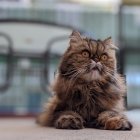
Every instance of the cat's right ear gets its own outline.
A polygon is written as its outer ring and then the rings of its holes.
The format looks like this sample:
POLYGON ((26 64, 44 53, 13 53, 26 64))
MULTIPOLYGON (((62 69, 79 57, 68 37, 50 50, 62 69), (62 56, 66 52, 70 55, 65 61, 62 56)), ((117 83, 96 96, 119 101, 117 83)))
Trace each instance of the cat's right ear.
POLYGON ((106 45, 108 45, 110 49, 117 50, 118 50, 118 47, 114 45, 111 37, 109 37, 103 41, 106 45))
POLYGON ((70 36, 70 46, 77 46, 82 40, 82 38, 80 32, 76 31, 72 31, 72 34, 70 36))

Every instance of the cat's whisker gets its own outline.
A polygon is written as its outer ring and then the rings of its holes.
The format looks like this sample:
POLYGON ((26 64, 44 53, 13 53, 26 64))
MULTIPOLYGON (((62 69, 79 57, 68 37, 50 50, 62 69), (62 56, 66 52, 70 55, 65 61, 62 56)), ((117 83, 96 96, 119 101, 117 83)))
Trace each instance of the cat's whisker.
POLYGON ((106 76, 110 76, 113 82, 114 81, 115 83, 119 82, 117 80, 113 75, 106 71, 106 76))
POLYGON ((110 69, 105 66, 104 65, 104 70, 103 71, 105 76, 107 76, 111 77, 111 79, 115 82, 117 82, 117 80, 114 75, 114 71, 110 69))
POLYGON ((83 65, 82 64, 82 68, 84 69, 84 72, 88 71, 90 69, 91 63, 83 65))
POLYGON ((73 75, 72 76, 70 80, 69 85, 67 89, 67 93, 69 90, 69 89, 72 85, 73 84, 74 84, 78 77, 78 75, 82 74, 84 71, 83 69, 79 69, 81 70, 77 70, 79 71, 77 72, 73 75))
POLYGON ((113 72, 114 74, 114 70, 107 68, 109 67, 104 66, 104 72, 107 72, 112 73, 113 72))
POLYGON ((77 69, 79 70, 75 69, 71 69, 70 71, 63 74, 60 75, 68 76, 66 75, 71 75, 71 76, 80 70, 82 70, 82 68, 77 69))
POLYGON ((76 72, 77 72, 76 68, 75 70, 72 70, 66 73, 62 74, 61 75, 65 76, 70 75, 76 72))
POLYGON ((77 72, 73 75, 72 76, 70 80, 72 80, 77 77, 80 73, 84 72, 84 70, 83 69, 79 69, 81 70, 77 70, 79 71, 77 72))

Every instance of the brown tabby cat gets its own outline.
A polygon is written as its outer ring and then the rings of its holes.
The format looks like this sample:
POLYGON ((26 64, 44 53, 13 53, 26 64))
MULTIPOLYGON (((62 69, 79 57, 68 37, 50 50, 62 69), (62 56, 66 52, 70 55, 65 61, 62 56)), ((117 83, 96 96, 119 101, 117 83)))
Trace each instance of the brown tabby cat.
POLYGON ((105 129, 112 130, 131 130, 133 125, 127 120, 126 116, 122 114, 124 108, 123 101, 123 97, 126 90, 124 79, 117 72, 115 52, 116 48, 112 43, 111 38, 106 39, 103 41, 99 40, 95 40, 88 38, 82 37, 79 32, 74 31, 70 37, 70 45, 69 47, 63 56, 60 64, 58 74, 52 88, 54 95, 50 100, 47 106, 46 111, 39 115, 37 122, 44 126, 54 126, 60 129, 81 129, 85 127, 105 129))

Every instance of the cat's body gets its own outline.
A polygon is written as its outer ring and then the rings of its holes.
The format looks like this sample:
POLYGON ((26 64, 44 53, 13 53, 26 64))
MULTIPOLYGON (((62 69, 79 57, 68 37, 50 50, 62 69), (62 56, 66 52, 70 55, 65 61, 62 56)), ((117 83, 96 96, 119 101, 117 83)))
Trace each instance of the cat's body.
POLYGON ((59 71, 54 83, 53 82, 52 88, 54 95, 50 100, 47 106, 46 111, 39 115, 38 119, 38 123, 44 126, 54 126, 61 129, 80 129, 84 127, 90 127, 103 129, 118 130, 131 130, 132 126, 125 116, 121 113, 124 109, 123 100, 126 88, 123 77, 122 77, 117 73, 115 53, 115 47, 112 43, 110 38, 103 41, 98 40, 92 40, 87 38, 83 38, 78 32, 73 32, 71 36, 70 46, 65 53, 63 57, 59 67, 59 71))

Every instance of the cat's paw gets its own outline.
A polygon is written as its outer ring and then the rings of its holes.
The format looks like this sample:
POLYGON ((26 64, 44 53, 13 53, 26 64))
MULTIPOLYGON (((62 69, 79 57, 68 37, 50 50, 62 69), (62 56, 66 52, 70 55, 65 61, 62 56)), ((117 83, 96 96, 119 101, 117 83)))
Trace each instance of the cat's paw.
POLYGON ((132 125, 128 120, 126 116, 118 112, 114 111, 103 111, 105 112, 101 112, 98 117, 97 122, 99 123, 97 123, 100 129, 113 130, 130 130, 132 129, 132 125))
POLYGON ((76 117, 72 115, 63 115, 61 116, 57 119, 55 123, 55 127, 59 129, 82 129, 83 127, 83 121, 80 117, 76 117))
POLYGON ((111 130, 131 130, 132 128, 132 124, 127 120, 123 118, 117 117, 112 117, 114 118, 110 118, 105 124, 104 129, 111 130))

